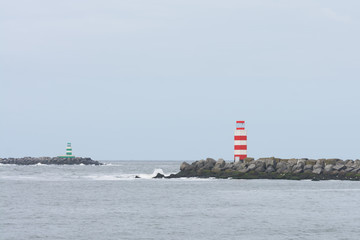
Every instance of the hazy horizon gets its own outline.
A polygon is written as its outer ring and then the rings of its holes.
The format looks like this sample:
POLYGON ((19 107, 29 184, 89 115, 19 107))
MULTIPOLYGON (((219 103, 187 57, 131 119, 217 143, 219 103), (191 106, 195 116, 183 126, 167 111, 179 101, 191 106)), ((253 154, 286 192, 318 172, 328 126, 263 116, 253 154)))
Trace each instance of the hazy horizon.
POLYGON ((0 157, 47 156, 64 155, 67 141, 72 143, 74 155, 109 160, 197 160, 209 157, 231 160, 233 156, 233 137, 236 120, 245 120, 248 134, 248 156, 256 158, 273 156, 283 158, 330 158, 353 159, 360 158, 358 143, 360 134, 359 68, 360 62, 359 1, 317 1, 303 0, 287 1, 243 0, 207 1, 201 0, 163 1, 116 1, 110 0, 68 1, 20 0, 0 2, 0 29, 3 34, 0 40, 0 157))

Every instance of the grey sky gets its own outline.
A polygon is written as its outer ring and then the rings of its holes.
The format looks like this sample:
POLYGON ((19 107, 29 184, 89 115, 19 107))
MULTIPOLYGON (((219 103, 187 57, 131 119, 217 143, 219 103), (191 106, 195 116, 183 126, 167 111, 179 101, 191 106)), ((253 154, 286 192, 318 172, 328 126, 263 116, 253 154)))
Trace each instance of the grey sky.
POLYGON ((248 133, 248 155, 255 157, 275 156, 282 157, 318 157, 360 158, 359 68, 360 64, 360 1, 298 1, 242 0, 204 1, 196 0, 150 1, 140 0, 118 1, 80 1, 10 1, 0 0, 0 110, 0 157, 53 156, 64 154, 66 142, 72 141, 75 154, 101 160, 129 159, 192 160, 208 157, 233 159, 233 136, 236 120, 245 120, 248 133))

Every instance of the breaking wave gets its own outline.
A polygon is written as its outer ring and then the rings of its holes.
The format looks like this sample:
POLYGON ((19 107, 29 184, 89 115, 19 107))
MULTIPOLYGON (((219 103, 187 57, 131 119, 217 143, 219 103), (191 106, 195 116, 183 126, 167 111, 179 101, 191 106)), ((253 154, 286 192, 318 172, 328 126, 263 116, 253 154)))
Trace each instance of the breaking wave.
POLYGON ((108 181, 125 180, 144 179, 151 179, 157 175, 159 173, 165 176, 167 176, 163 171, 162 169, 156 169, 150 174, 126 174, 108 175, 92 175, 84 176, 85 179, 97 180, 104 181, 108 181))
POLYGON ((141 177, 139 178, 147 179, 151 179, 157 175, 159 173, 163 175, 165 175, 162 169, 155 169, 152 174, 138 174, 137 176, 141 177))

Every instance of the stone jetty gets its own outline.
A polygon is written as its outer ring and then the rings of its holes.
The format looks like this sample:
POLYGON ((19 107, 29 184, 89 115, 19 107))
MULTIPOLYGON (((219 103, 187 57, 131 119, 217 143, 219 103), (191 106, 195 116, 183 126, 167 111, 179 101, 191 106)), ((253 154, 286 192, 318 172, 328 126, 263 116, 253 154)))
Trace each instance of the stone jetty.
POLYGON ((91 159, 92 158, 87 158, 77 157, 71 158, 51 157, 41 157, 37 158, 31 157, 24 157, 22 158, 6 158, 0 159, 0 164, 8 164, 27 165, 44 164, 65 165, 77 165, 81 164, 88 165, 101 165, 103 164, 99 162, 91 159))
MULTIPOLYGON (((166 178, 192 177, 207 178, 211 177, 218 178, 249 179, 282 179, 299 180, 303 179, 320 180, 328 180, 332 179, 341 180, 360 180, 360 160, 323 159, 314 160, 305 158, 299 159, 283 159, 272 157, 268 158, 261 158, 256 160, 252 158, 247 158, 240 162, 227 162, 222 159, 216 160, 209 158, 202 160, 196 161, 190 164, 185 162, 182 163, 180 167, 180 172, 171 175, 166 178)), ((157 176, 158 178, 162 176, 157 176)))

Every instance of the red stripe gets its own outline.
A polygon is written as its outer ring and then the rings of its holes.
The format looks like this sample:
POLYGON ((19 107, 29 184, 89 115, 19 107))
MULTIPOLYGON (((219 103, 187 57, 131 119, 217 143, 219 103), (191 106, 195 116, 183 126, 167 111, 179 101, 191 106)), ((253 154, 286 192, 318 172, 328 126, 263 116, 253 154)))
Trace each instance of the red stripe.
POLYGON ((234 136, 234 140, 247 140, 247 136, 234 136))
POLYGON ((239 157, 240 159, 241 160, 247 158, 247 155, 234 155, 234 158, 239 157))
POLYGON ((247 150, 247 145, 235 145, 234 148, 234 150, 247 150))
POLYGON ((236 121, 236 123, 245 123, 245 121, 236 121))
POLYGON ((238 130, 244 130, 246 128, 235 128, 238 130))

